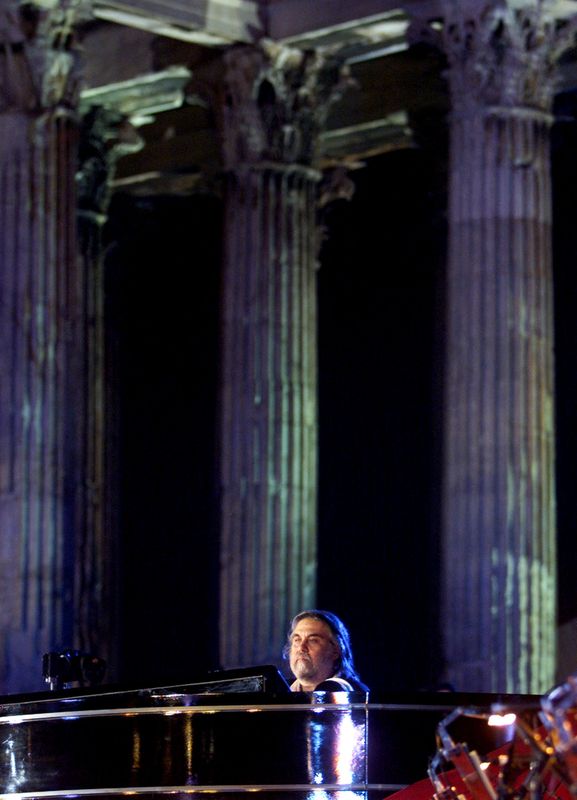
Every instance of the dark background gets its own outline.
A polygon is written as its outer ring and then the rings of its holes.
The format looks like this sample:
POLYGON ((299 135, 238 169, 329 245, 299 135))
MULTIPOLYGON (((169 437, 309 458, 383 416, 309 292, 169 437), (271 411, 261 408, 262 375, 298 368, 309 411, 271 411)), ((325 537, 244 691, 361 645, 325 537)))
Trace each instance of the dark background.
MULTIPOLYGON (((335 201, 325 212, 326 237, 318 277, 319 331, 319 446, 318 605, 336 611, 350 626, 359 672, 373 689, 392 690, 433 688, 442 671, 438 624, 439 518, 444 268, 446 249, 446 126, 437 119, 428 128, 426 119, 415 147, 376 157, 351 174, 357 189, 351 201, 335 201)), ((128 680, 176 680, 217 666, 218 588, 217 469, 216 450, 219 292, 222 203, 217 197, 202 194, 189 197, 114 197, 107 229, 107 324, 110 359, 119 375, 117 427, 118 458, 112 466, 118 478, 118 519, 123 546, 119 606, 123 651, 119 677, 128 680)), ((559 622, 577 616, 575 524, 577 395, 575 373, 576 299, 575 261, 577 128, 573 95, 559 97, 552 143, 554 190, 554 258, 556 287, 557 475, 559 530, 559 622)))

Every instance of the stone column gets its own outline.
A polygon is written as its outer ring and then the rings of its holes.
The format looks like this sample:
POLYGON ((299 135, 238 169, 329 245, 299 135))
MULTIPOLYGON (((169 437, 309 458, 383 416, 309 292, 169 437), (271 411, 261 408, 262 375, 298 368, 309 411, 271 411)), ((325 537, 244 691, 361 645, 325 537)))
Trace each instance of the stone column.
POLYGON ((77 476, 85 488, 75 545, 75 599, 78 645, 84 650, 104 658, 108 665, 108 680, 113 676, 119 659, 117 618, 120 577, 118 573, 119 538, 117 485, 118 477, 111 466, 118 463, 118 438, 115 412, 115 360, 106 344, 104 321, 105 286, 103 260, 102 230, 107 217, 116 162, 122 154, 140 149, 143 143, 123 114, 105 107, 91 105, 86 109, 81 106, 81 120, 77 179, 79 255, 83 280, 79 298, 85 322, 84 346, 82 350, 82 398, 85 429, 85 449, 82 475, 77 476))
POLYGON ((452 103, 450 166, 449 249, 447 291, 445 434, 442 550, 443 580, 442 626, 448 678, 462 691, 541 692, 553 683, 555 659, 556 589, 553 378, 553 332, 549 134, 556 46, 554 23, 538 7, 520 9, 503 2, 446 2, 442 42, 448 57, 452 103))
POLYGON ((0 456, 0 689, 3 693, 42 688, 42 654, 48 650, 75 644, 74 541, 83 498, 77 478, 83 459, 84 407, 77 408, 80 356, 83 343, 83 321, 79 297, 82 280, 76 255, 76 202, 75 183, 77 144, 75 109, 77 98, 77 72, 71 32, 74 6, 65 2, 41 8, 4 0, 0 4, 1 71, 0 94, 0 287, 0 456))
POLYGON ((118 519, 118 465, 117 361, 114 341, 107 341, 104 320, 105 281, 102 230, 107 218, 117 163, 121 157, 139 151, 144 143, 132 119, 149 120, 154 112, 181 106, 184 96, 183 89, 191 75, 184 67, 171 69, 108 86, 83 91, 79 109, 81 120, 78 154, 77 192, 79 257, 81 261, 82 286, 78 299, 85 323, 84 344, 81 353, 83 386, 79 396, 84 402, 85 447, 82 474, 77 476, 84 488, 84 499, 75 539, 75 601, 78 645, 83 649, 103 657, 109 665, 108 680, 112 679, 119 661, 118 594, 122 578, 118 558, 121 532, 118 519))
POLYGON ((278 662, 289 618, 301 608, 314 606, 316 582, 317 437, 316 292, 317 243, 316 196, 319 173, 315 170, 317 139, 329 104, 340 81, 340 69, 317 56, 283 48, 263 50, 244 46, 226 54, 225 96, 221 101, 225 162, 228 172, 225 218, 225 249, 223 289, 221 407, 221 578, 220 653, 223 666, 278 662))

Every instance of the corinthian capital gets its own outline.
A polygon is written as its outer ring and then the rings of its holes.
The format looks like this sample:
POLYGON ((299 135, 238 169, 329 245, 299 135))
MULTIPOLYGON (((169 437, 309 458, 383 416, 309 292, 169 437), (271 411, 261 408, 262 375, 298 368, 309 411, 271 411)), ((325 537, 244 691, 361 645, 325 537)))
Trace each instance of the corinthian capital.
POLYGON ((338 98, 349 81, 339 59, 316 52, 299 50, 271 43, 265 43, 258 47, 235 47, 225 54, 224 95, 221 99, 220 113, 222 122, 225 165, 229 167, 242 163, 266 161, 313 166, 317 155, 318 135, 323 127, 331 104, 338 98))
POLYGON ((105 221, 111 194, 111 182, 113 178, 117 161, 125 154, 137 152, 143 147, 143 141, 127 117, 116 111, 100 106, 92 106, 82 117, 80 132, 79 165, 76 182, 78 195, 77 203, 80 214, 101 223, 105 221))
POLYGON ((77 7, 77 0, 58 0, 41 4, 24 4, 16 0, 0 0, 0 110, 40 111, 58 107, 74 107, 78 99, 79 76, 77 51, 74 43, 73 28, 77 7))
POLYGON ((442 20, 428 21, 428 29, 420 22, 421 35, 427 30, 431 41, 445 51, 449 62, 451 87, 454 107, 462 111, 480 106, 514 107, 546 112, 550 110, 555 89, 558 57, 569 41, 567 25, 555 19, 552 4, 546 0, 520 3, 513 0, 446 0, 442 3, 443 15, 442 20))

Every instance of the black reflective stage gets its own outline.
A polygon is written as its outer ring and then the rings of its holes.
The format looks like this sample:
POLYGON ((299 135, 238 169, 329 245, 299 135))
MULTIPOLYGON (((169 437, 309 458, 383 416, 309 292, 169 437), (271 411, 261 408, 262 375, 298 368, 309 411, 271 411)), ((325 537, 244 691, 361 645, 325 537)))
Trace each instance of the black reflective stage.
MULTIPOLYGON (((538 698, 426 694, 366 698, 364 694, 331 693, 291 694, 273 667, 238 672, 180 686, 72 691, 0 698, 0 793, 5 797, 142 797, 213 795, 232 798, 254 793, 267 800, 278 797, 317 800, 383 797, 426 776, 428 761, 435 751, 435 731, 439 721, 458 705, 488 707, 496 700, 530 715, 538 708, 538 698)), ((502 743, 502 734, 475 720, 465 719, 456 735, 482 750, 490 750, 502 743)))

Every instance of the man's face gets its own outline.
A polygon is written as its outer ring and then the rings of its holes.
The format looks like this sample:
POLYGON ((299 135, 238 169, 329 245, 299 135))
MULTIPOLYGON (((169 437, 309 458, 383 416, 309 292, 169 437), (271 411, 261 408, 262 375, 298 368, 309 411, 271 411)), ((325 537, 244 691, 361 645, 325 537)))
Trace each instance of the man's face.
POLYGON ((289 661, 292 672, 302 685, 317 685, 333 675, 336 662, 340 654, 338 646, 334 640, 329 626, 321 620, 309 618, 300 619, 293 631, 290 638, 290 646, 289 661))

